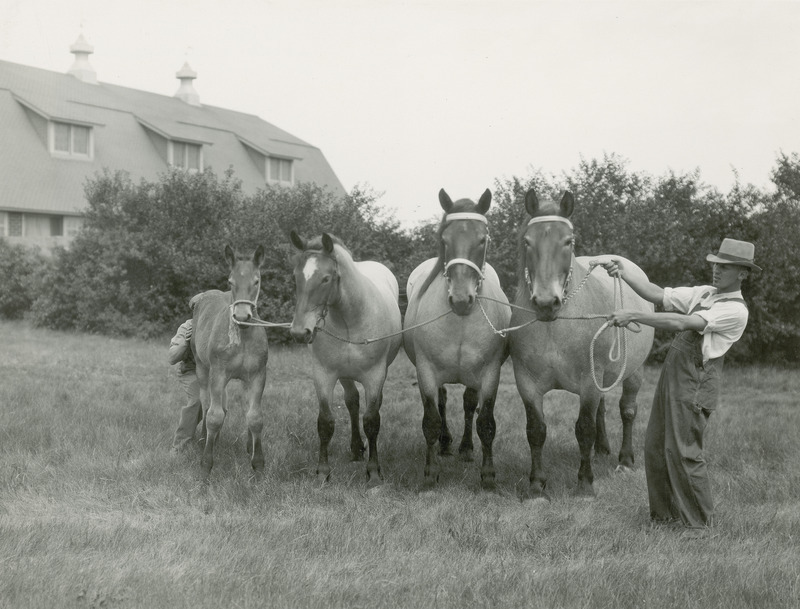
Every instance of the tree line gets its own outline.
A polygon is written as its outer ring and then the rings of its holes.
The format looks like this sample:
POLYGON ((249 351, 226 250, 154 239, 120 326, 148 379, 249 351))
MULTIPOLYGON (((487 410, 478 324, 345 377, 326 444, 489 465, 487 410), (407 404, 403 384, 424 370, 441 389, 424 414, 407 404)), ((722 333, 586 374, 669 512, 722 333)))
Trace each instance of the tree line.
MULTIPOLYGON (((247 196, 231 169, 219 176, 208 169, 198 174, 171 169, 155 181, 133 182, 126 173, 105 171, 86 182, 87 208, 84 225, 68 249, 57 249, 49 256, 0 240, 0 315, 9 318, 26 317, 39 326, 114 335, 147 337, 168 335, 190 315, 187 302, 193 294, 210 288, 226 289, 228 272, 222 254, 226 242, 246 253, 260 244, 267 250, 258 313, 269 321, 291 321, 294 303, 293 248, 287 235, 293 229, 308 237, 325 231, 337 235, 347 244, 356 259, 380 260, 394 272, 402 288, 415 265, 436 254, 436 220, 405 229, 393 214, 382 209, 376 194, 358 187, 342 198, 308 182, 291 188, 268 188, 247 196)), ((742 290, 750 309, 750 321, 744 336, 733 348, 729 357, 742 362, 784 364, 800 362, 800 280, 795 242, 800 228, 800 155, 780 153, 769 177, 774 187, 768 191, 737 182, 727 194, 703 184, 699 172, 678 175, 673 172, 657 177, 628 170, 624 160, 613 154, 580 162, 576 168, 557 176, 532 169, 528 176, 497 179, 490 187, 494 199, 488 215, 491 237, 488 259, 498 272, 503 288, 511 298, 517 288, 517 233, 527 217, 522 200, 527 189, 557 200, 565 189, 573 192, 577 202, 573 218, 577 255, 617 254, 634 260, 660 287, 710 283, 712 269, 705 259, 726 236, 756 243, 756 262, 764 269, 747 280, 742 290)), ((658 332, 652 358, 661 360, 670 336, 658 332)), ((445 185, 453 198, 478 197, 481 193, 459 193, 457 187, 445 185)), ((288 341, 288 332, 270 331, 272 341, 288 341)), ((437 193, 431 193, 431 211, 438 210, 437 193)))

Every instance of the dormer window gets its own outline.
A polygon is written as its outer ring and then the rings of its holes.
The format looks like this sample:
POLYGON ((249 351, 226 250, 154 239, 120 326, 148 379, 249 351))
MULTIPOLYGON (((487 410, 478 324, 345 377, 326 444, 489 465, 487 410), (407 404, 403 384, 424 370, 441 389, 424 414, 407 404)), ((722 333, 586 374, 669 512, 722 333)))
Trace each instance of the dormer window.
POLYGON ((291 159, 287 159, 275 157, 267 157, 266 162, 267 182, 285 185, 293 185, 293 163, 291 159))
POLYGON ((76 124, 52 121, 49 125, 50 152, 55 156, 76 158, 81 159, 91 159, 93 155, 93 150, 92 131, 90 127, 76 124))
POLYGON ((202 145, 178 141, 170 141, 169 152, 169 163, 174 166, 182 168, 192 172, 202 170, 202 145))

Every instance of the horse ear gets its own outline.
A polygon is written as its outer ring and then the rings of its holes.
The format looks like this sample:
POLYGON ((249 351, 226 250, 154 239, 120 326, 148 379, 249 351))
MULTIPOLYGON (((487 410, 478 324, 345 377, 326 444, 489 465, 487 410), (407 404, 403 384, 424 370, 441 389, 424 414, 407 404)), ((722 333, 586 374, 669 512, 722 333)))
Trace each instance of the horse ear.
POLYGON ((263 265, 265 252, 263 245, 259 245, 256 249, 254 254, 253 259, 254 264, 260 268, 263 265))
POLYGON ((442 208, 446 213, 450 213, 453 206, 453 203, 450 197, 442 187, 439 192, 439 201, 442 208))
POLYGON ((231 268, 235 265, 235 255, 234 251, 230 245, 226 243, 224 253, 225 258, 228 264, 231 268))
POLYGON ((290 234, 290 239, 292 243, 298 250, 303 251, 307 248, 307 244, 306 240, 302 237, 293 229, 290 234))
POLYGON ((533 189, 529 189, 525 195, 524 201, 526 209, 529 215, 534 216, 536 212, 539 208, 539 203, 537 195, 533 189))
POLYGON ((574 197, 570 191, 565 191, 560 202, 560 209, 562 217, 568 218, 573 214, 575 202, 574 197))
POLYGON ((322 240, 323 246, 325 253, 329 255, 333 254, 334 247, 334 243, 332 237, 327 233, 322 233, 322 240))
POLYGON ((491 200, 492 196, 490 190, 487 188, 480 198, 477 208, 476 208, 478 213, 485 215, 489 208, 491 204, 491 200))

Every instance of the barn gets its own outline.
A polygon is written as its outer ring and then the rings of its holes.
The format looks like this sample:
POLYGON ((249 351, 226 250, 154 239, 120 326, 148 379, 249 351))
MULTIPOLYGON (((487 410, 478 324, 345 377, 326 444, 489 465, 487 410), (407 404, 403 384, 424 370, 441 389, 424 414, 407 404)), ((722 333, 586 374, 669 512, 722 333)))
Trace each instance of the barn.
POLYGON ((106 169, 127 171, 134 180, 154 180, 171 166, 194 172, 210 168, 220 174, 232 167, 246 194, 268 186, 291 186, 300 182, 311 182, 342 195, 345 190, 320 149, 253 115, 203 104, 193 84, 198 75, 187 63, 175 74, 180 83, 173 97, 101 82, 88 59, 94 48, 81 36, 70 48, 75 61, 65 74, 0 60, 0 181, 0 236, 14 242, 37 245, 46 250, 56 245, 68 245, 82 224, 82 213, 85 208, 84 182, 106 169))

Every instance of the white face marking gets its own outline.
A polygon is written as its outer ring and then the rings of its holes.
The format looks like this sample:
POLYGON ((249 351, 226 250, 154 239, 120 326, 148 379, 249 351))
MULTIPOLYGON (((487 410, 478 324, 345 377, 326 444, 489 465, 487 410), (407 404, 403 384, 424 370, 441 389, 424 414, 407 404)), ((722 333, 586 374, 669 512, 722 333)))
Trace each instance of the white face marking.
POLYGON ((307 260, 305 265, 303 269, 303 274, 306 281, 309 281, 311 277, 315 274, 318 268, 318 263, 316 257, 312 257, 307 260))

